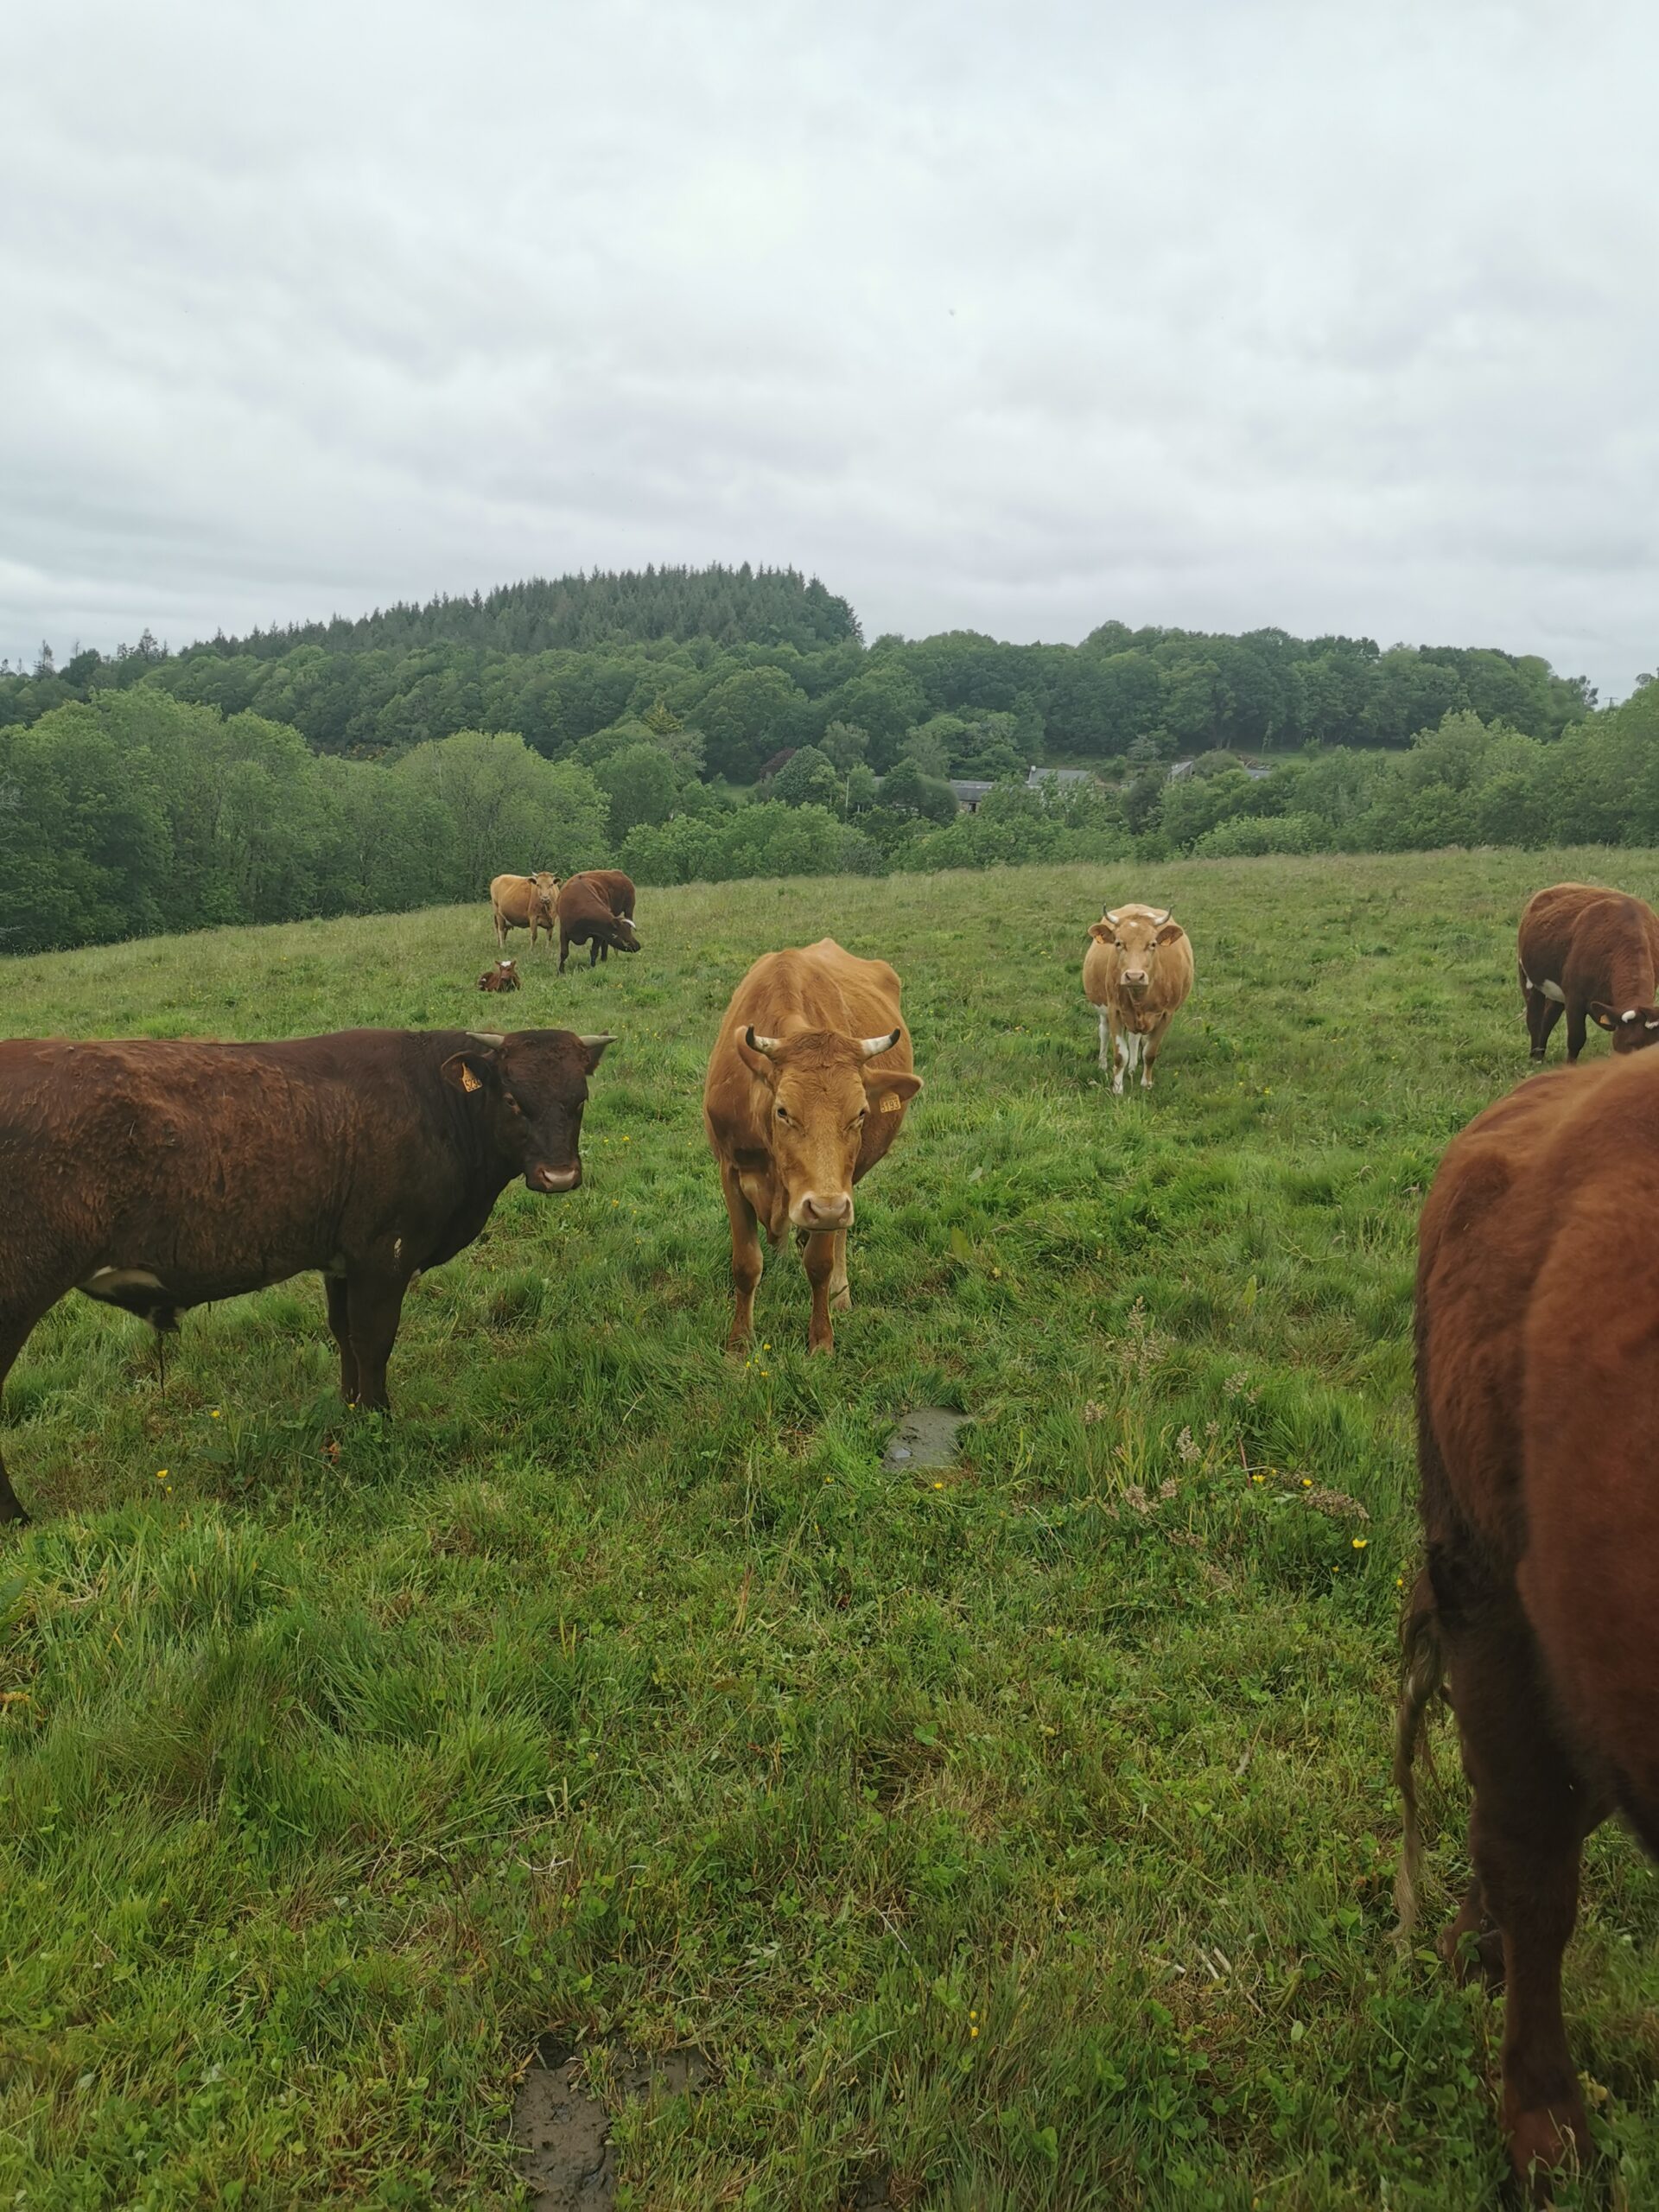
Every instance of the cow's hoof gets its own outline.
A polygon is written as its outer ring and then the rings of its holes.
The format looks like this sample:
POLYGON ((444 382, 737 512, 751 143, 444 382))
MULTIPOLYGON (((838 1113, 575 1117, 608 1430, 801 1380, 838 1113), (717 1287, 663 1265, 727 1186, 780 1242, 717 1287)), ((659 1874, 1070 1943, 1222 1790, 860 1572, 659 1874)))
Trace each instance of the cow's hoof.
POLYGON ((831 1292, 830 1301, 832 1310, 840 1313, 850 1312, 852 1306, 849 1287, 843 1286, 839 1289, 831 1292))
POLYGON ((1492 1995, 1503 1989, 1505 1975, 1502 1932, 1491 1927, 1478 1929, 1464 1923, 1460 1916, 1439 1937, 1434 1947, 1459 1986, 1481 1985, 1492 1995))
POLYGON ((827 1356, 833 1355, 834 1344, 833 1334, 827 1333, 821 1338, 811 1338, 809 1343, 809 1356, 827 1356))
POLYGON ((1113 1081, 1112 1089, 1114 1095, 1121 1096, 1123 1093, 1124 1086, 1121 1075, 1113 1081))
POLYGON ((1505 2130, 1516 2176, 1533 2203, 1542 2205, 1552 2201, 1552 2183, 1563 2166, 1576 2166, 1591 2145, 1591 2137, 1582 2103, 1575 2091, 1558 2109, 1535 2107, 1506 2118, 1505 2130))

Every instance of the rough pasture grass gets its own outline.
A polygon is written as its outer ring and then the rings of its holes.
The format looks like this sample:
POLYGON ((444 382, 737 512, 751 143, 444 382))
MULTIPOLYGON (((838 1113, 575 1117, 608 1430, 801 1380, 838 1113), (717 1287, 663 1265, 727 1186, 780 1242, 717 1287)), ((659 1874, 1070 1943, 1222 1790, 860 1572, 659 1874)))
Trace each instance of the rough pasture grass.
MULTIPOLYGON (((1077 869, 644 893, 644 955, 558 978, 539 957, 506 1018, 619 1032, 587 1122, 587 1187, 563 1202, 510 1192, 482 1243, 414 1291, 391 1374, 397 1426, 344 1417, 314 1280, 188 1318, 162 1392, 146 1332, 82 1300, 59 1308, 13 1373, 4 1447, 37 1526, 3 1540, 0 2202, 28 2207, 516 2203, 505 2130, 512 2077, 543 2030, 706 2049, 719 2085, 620 2122, 628 2204, 835 2212, 877 2177, 894 2205, 991 2208, 1496 2206, 1503 2174, 1489 2092, 1501 2012, 1388 1943, 1397 1818, 1386 1775, 1397 1582, 1413 1560, 1408 1306, 1417 1199, 1450 1133, 1526 1069, 1511 933, 1525 894, 1609 858, 1580 854, 1166 866, 1149 879, 1077 869), (728 1361, 725 1219, 698 1122, 701 1069, 720 1007, 752 956, 826 931, 899 966, 926 1089, 894 1154, 865 1187, 836 1359, 805 1358, 806 1288, 794 1255, 768 1263, 754 1363, 728 1361), (1100 895, 1174 898, 1196 940, 1199 982, 1148 1101, 1106 1093, 1077 969, 1100 895), (878 1464, 893 1418, 918 1400, 971 1409, 965 1465, 940 1484, 878 1464)), ((0 1031, 244 1034, 502 1019, 470 986, 492 947, 484 909, 225 934, 0 964, 0 1031)), ((1659 1890, 1632 1847, 1612 1834, 1594 1844, 1567 1984, 1577 2053, 1600 2089, 1611 2202, 1637 2207, 1659 2191, 1659 1890)), ((1433 1857, 1442 1891, 1460 1872, 1461 1789, 1445 1788, 1433 1857)), ((1653 895, 1659 860, 1623 855, 1619 880, 1653 895)))

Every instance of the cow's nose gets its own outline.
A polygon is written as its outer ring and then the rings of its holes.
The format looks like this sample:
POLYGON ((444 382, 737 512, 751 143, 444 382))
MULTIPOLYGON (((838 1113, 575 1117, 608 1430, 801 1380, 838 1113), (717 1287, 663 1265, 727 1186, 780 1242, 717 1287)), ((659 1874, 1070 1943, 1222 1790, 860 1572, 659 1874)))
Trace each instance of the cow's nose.
POLYGON ((830 1197, 810 1192, 804 1195, 800 1202, 798 1217, 799 1225, 820 1229, 838 1229, 847 1226, 853 1218, 853 1201, 849 1193, 830 1197))
POLYGON ((559 1169, 546 1164, 536 1167, 528 1179, 532 1188, 546 1192, 563 1192, 570 1191, 579 1186, 582 1179, 581 1164, 577 1163, 570 1166, 559 1169))
POLYGON ((1135 988, 1143 987, 1147 980, 1146 971, 1140 969, 1128 969, 1124 972, 1123 979, 1126 985, 1135 988))

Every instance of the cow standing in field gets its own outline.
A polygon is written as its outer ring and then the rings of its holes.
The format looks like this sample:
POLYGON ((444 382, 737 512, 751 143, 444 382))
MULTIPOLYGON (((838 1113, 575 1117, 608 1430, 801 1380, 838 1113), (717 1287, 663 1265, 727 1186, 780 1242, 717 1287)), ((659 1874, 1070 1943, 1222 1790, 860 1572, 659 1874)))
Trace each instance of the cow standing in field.
POLYGON ((740 1349, 752 1336, 753 1300, 763 1268, 760 1228, 777 1249, 791 1224, 797 1230, 812 1296, 809 1349, 826 1354, 833 1350, 832 1311, 850 1308, 846 1235, 854 1220, 853 1186, 886 1154, 901 1128, 906 1105, 921 1088, 899 1007, 900 980, 887 963, 855 957, 828 938, 808 948, 779 951, 757 960, 732 995, 709 1065, 704 1092, 704 1126, 719 1168, 729 1219, 736 1307, 728 1349, 740 1349))
MULTIPOLYGON (((536 1192, 569 1192, 582 1181, 579 1137, 588 1081, 611 1038, 555 1030, 499 1033, 361 1030, 270 1043, 5 1041, 0 1048, 0 1386, 36 1322, 73 1288, 169 1330, 188 1307, 265 1287, 309 1268, 322 1272, 346 1402, 386 1409, 386 1367, 410 1277, 454 1256, 480 1232, 503 1187, 517 1174, 536 1192)), ((0 1521, 24 1518, 0 1460, 0 1521)))
POLYGON ((503 957, 479 976, 477 988, 485 993, 502 993, 518 990, 521 987, 521 979, 517 969, 516 960, 503 957))
POLYGON ((1170 910, 1132 904, 1108 912, 1090 927, 1082 973, 1085 999, 1099 1009, 1099 1066, 1112 1072, 1114 1093, 1122 1094, 1125 1075, 1141 1066, 1142 1088, 1151 1089, 1156 1059, 1170 1023, 1192 988, 1194 969, 1192 945, 1182 926, 1172 921, 1170 910))
POLYGON ((1399 1891, 1403 1929, 1414 1924, 1419 1851, 1411 1764, 1421 1718, 1444 1681, 1457 1719, 1473 1802, 1468 1840, 1474 1877, 1440 1951, 1455 1962, 1467 1937, 1480 1968, 1508 1983, 1503 2055, 1503 2123, 1518 2174, 1591 2149, 1585 2111, 1563 2025, 1560 1982, 1562 1955, 1575 1922, 1581 1842, 1611 1811, 1622 1811, 1649 1852, 1659 1852, 1659 1491, 1656 1483, 1653 1409, 1659 1398, 1659 1056, 1538 1077, 1479 1115, 1449 1148, 1423 1210, 1415 1293, 1421 1506, 1427 1554, 1408 1609, 1395 1766, 1407 1809, 1399 1891))
POLYGON ((1565 882, 1540 891, 1530 899, 1522 917, 1517 942, 1517 964, 1533 1061, 1543 1062, 1549 1034, 1564 1011, 1567 1020, 1567 1061, 1575 1064, 1586 1040, 1586 1016, 1611 1034, 1614 1052, 1625 1054, 1659 1041, 1659 1005, 1656 1005, 1656 981, 1659 976, 1659 915, 1637 897, 1594 887, 1565 882))
POLYGON ((561 879, 549 872, 537 872, 527 876, 499 875, 493 879, 490 888, 493 919, 499 947, 504 948, 509 931, 514 928, 528 929, 533 951, 539 931, 545 931, 551 941, 555 928, 561 879))
POLYGON ((611 948, 624 953, 637 953, 641 946, 632 919, 635 899, 634 886, 620 871, 594 869, 569 877, 559 893, 556 908, 560 945, 559 972, 563 973, 569 944, 588 944, 590 949, 590 968, 607 957, 611 948))

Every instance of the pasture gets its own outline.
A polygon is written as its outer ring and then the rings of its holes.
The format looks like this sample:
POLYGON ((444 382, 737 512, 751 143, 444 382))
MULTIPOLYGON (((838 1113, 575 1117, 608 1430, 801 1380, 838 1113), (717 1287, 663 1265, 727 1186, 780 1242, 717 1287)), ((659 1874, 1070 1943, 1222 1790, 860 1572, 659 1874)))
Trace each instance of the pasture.
MULTIPOLYGON (((25 2208, 519 2204, 508 2122, 515 2077, 543 2033, 706 2055, 702 2092, 626 2107, 618 2122, 619 2203, 663 2212, 1252 2208, 1497 2206, 1506 2169, 1491 2101, 1501 2008, 1389 1943, 1398 1814, 1388 1774, 1399 1584, 1414 1561, 1409 1299, 1416 1209, 1447 1137, 1528 1068, 1512 938, 1525 895, 1556 878, 1606 875, 1654 898, 1659 855, 1572 852, 1072 868, 642 892, 640 957, 568 971, 519 947, 524 989, 509 1002, 473 988, 493 949, 487 907, 216 934, 0 963, 0 1033, 282 1035, 367 1022, 614 1030, 584 1128, 585 1187, 563 1200, 510 1188, 479 1244, 412 1288, 390 1374, 396 1426, 343 1412, 316 1279, 188 1316, 161 1377, 146 1329, 77 1299, 38 1329, 7 1389, 5 1454, 35 1526, 1 1536, 0 2202, 25 2208), (810 1362, 799 1260, 769 1254, 753 1359, 729 1358, 727 1222, 698 1116, 703 1063, 730 989, 755 954, 825 933, 898 966, 925 1090, 860 1201, 836 1357, 810 1362), (1078 980, 1085 931, 1106 898, 1170 900, 1194 941, 1198 987, 1165 1044, 1155 1093, 1111 1098, 1078 980), (919 1474, 881 1464, 896 1418, 918 1403, 969 1412, 958 1465, 919 1474)), ((1659 1884, 1613 1829, 1592 1841, 1567 2002, 1605 2152, 1598 2182, 1557 2199, 1637 2207, 1659 2197, 1659 1884)), ((1428 1813, 1427 1945, 1462 1872, 1463 1789, 1446 1730, 1428 1813)))

